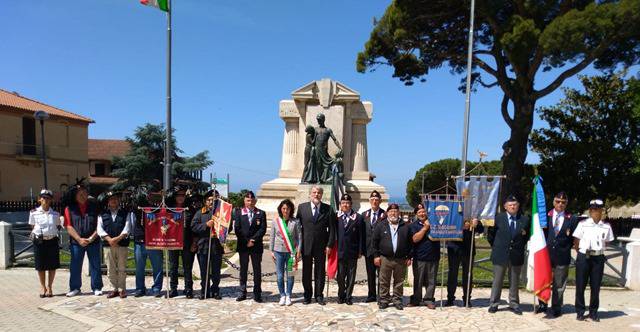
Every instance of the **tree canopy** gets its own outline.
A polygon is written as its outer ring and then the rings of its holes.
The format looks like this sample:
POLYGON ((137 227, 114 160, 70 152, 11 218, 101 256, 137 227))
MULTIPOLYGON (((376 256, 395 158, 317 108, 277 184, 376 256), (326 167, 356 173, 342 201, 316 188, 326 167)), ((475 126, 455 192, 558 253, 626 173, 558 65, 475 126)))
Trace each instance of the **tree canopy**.
MULTIPOLYGON (((148 123, 135 129, 134 136, 126 138, 132 148, 124 157, 114 157, 113 162, 114 167, 112 174, 119 178, 113 189, 120 190, 130 187, 144 186, 150 190, 158 190, 162 189, 165 130, 164 124, 156 125, 148 123)), ((203 151, 191 157, 179 156, 183 151, 178 148, 172 131, 171 139, 172 143, 172 180, 200 180, 192 178, 195 172, 204 170, 213 163, 208 156, 208 151, 203 151)))
POLYGON ((555 192, 565 190, 570 198, 570 207, 582 211, 586 208, 589 200, 595 197, 606 199, 609 205, 637 202, 640 196, 640 80, 633 78, 626 81, 620 73, 591 77, 580 77, 584 90, 564 89, 565 96, 557 105, 540 108, 538 111, 542 119, 548 123, 548 128, 535 130, 531 139, 531 146, 540 156, 539 170, 545 181, 545 186, 555 192))
MULTIPOLYGON (((535 1, 477 0, 474 29, 475 37, 473 56, 473 86, 499 87, 503 94, 499 112, 510 129, 510 137, 503 145, 503 174, 507 175, 504 193, 523 193, 520 184, 528 151, 528 139, 532 128, 536 101, 553 92, 568 78, 575 75, 590 65, 597 69, 611 70, 620 65, 629 66, 640 62, 640 0, 602 1, 572 0, 541 0, 535 1), (555 70, 550 81, 541 85, 540 73, 555 70)), ((425 81, 430 71, 448 66, 453 73, 460 74, 466 71, 466 59, 469 24, 470 0, 394 0, 375 25, 363 50, 357 57, 357 71, 375 70, 380 64, 394 67, 393 75, 409 86, 416 80, 425 81)))

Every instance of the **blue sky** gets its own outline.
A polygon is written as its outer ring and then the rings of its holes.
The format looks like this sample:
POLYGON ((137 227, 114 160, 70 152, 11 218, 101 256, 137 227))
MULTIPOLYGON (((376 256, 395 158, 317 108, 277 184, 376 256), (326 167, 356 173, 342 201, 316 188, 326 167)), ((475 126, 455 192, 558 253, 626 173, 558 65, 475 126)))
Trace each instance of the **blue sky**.
MULTIPOLYGON (((173 29, 173 122, 179 146, 189 155, 207 149, 216 164, 209 171, 221 176, 231 172, 231 190, 249 188, 257 191, 261 183, 278 176, 284 123, 278 118, 278 101, 289 98, 293 90, 311 81, 327 77, 337 80, 358 91, 363 99, 374 103, 374 118, 368 127, 369 167, 396 200, 404 198, 406 181, 424 164, 441 158, 460 157, 465 96, 457 90, 461 77, 451 75, 447 68, 431 73, 426 82, 407 87, 392 77, 390 68, 381 67, 374 73, 360 74, 355 71, 355 57, 369 37, 374 17, 380 17, 390 1, 282 1, 228 0, 224 1, 174 0, 173 29)), ((138 0, 5 1, 0 16, 0 30, 4 33, 0 47, 0 87, 72 112, 93 118, 97 123, 90 125, 89 138, 124 138, 145 122, 160 123, 165 121, 166 18, 163 12, 140 5, 138 0)), ((508 137, 508 129, 499 112, 501 94, 495 89, 480 89, 472 97, 469 160, 478 160, 477 150, 487 152, 490 160, 500 158, 502 144, 508 137)), ((559 90, 539 102, 537 106, 555 103, 562 95, 559 90)), ((551 79, 552 73, 540 78, 538 87, 551 79)), ((577 86, 576 77, 566 81, 564 86, 577 86)), ((530 153, 528 162, 536 162, 538 157, 530 153)))

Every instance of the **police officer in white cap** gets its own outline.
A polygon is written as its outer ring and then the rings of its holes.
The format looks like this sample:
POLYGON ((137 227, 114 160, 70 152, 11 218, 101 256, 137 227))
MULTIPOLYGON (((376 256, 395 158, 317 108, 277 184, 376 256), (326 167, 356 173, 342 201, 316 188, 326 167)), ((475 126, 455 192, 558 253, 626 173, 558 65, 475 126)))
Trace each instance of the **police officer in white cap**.
POLYGON ((614 240, 614 237, 611 226, 603 220, 604 202, 600 199, 595 199, 590 201, 589 212, 589 218, 580 222, 577 226, 573 234, 574 240, 574 247, 578 252, 576 262, 576 296, 575 305, 577 316, 577 320, 583 321, 587 318, 585 315, 585 304, 584 293, 588 282, 590 288, 590 296, 589 313, 588 318, 595 322, 599 321, 598 313, 599 301, 599 293, 604 271, 604 267, 606 259, 605 254, 606 244, 614 240))

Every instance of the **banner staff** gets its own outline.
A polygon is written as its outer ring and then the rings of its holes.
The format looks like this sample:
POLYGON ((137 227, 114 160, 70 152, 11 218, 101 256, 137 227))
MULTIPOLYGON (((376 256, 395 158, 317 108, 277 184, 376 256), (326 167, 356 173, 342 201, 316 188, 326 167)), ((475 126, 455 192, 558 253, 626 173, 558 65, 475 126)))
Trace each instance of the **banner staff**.
MULTIPOLYGON (((205 283, 205 291, 204 298, 206 299, 208 295, 209 282, 210 266, 210 260, 211 248, 212 238, 211 233, 210 231, 208 242, 207 264, 207 267, 205 283)), ((212 184, 213 194, 216 199, 214 202, 214 204, 212 212, 212 219, 215 215, 216 204, 217 202, 219 206, 218 197, 216 197, 216 184, 214 181, 212 184)), ((212 229, 213 231, 213 226, 212 229)))

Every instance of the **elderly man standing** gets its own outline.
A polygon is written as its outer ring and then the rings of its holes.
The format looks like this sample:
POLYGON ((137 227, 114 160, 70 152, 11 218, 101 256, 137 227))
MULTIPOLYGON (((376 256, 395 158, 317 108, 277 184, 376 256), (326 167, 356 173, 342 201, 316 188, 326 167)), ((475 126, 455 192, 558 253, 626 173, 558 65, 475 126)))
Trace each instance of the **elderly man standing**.
POLYGON ((336 233, 338 244, 338 269, 337 273, 338 291, 338 304, 345 303, 352 306, 352 295, 355 282, 357 267, 357 261, 362 255, 364 248, 364 223, 361 215, 352 210, 352 199, 349 194, 345 194, 341 197, 340 204, 340 210, 337 216, 337 228, 336 233))
POLYGON ((382 199, 381 195, 378 191, 374 190, 370 195, 369 201, 372 209, 367 210, 363 213, 365 234, 365 249, 364 253, 365 257, 365 264, 367 273, 368 291, 366 302, 377 302, 377 288, 379 269, 374 264, 373 233, 377 224, 386 219, 385 210, 379 207, 382 199))
POLYGON ((304 304, 310 304, 312 295, 314 295, 317 303, 321 305, 325 305, 323 293, 325 282, 326 271, 325 266, 326 258, 331 251, 331 247, 335 241, 336 215, 329 205, 321 202, 323 191, 322 187, 318 186, 313 186, 310 191, 310 202, 303 203, 298 206, 296 218, 301 221, 303 238, 302 243, 303 277, 302 277, 304 292, 304 304), (312 270, 315 284, 312 287, 312 270))
POLYGON ((497 312, 500 300, 504 276, 508 269, 509 283, 509 306, 512 312, 518 315, 523 315, 519 305, 519 284, 520 274, 524 260, 526 244, 530 236, 530 219, 520 213, 520 206, 518 201, 513 195, 509 195, 504 204, 505 212, 499 213, 495 218, 495 225, 492 227, 488 227, 488 233, 487 238, 492 248, 491 256, 491 260, 493 264, 493 273, 494 277, 491 291, 489 313, 493 313, 497 312))
POLYGON ((429 239, 430 225, 424 206, 421 206, 417 211, 415 221, 409 225, 409 227, 414 247, 413 261, 413 272, 414 276, 413 291, 410 301, 409 306, 419 306, 424 302, 429 309, 435 309, 435 297, 434 297, 437 281, 437 277, 440 254, 440 242, 429 239), (422 297, 422 288, 425 287, 426 291, 424 299, 422 297))
POLYGON ((374 231, 373 241, 374 251, 374 262, 376 266, 380 267, 380 296, 379 309, 387 309, 391 301, 397 310, 403 310, 402 295, 403 297, 403 284, 405 276, 406 266, 410 266, 412 261, 411 257, 412 253, 412 239, 408 224, 403 222, 399 214, 399 208, 398 204, 393 203, 389 205, 387 212, 387 219, 377 226, 374 231), (393 277, 393 297, 390 296, 390 289, 393 277))
POLYGON ((132 221, 132 214, 121 208, 119 196, 111 191, 106 194, 107 204, 107 209, 98 218, 97 233, 103 240, 103 244, 106 249, 104 254, 105 259, 108 263, 108 276, 114 290, 108 294, 107 298, 113 298, 118 296, 121 298, 126 298, 126 264, 128 255, 129 237, 132 221))

